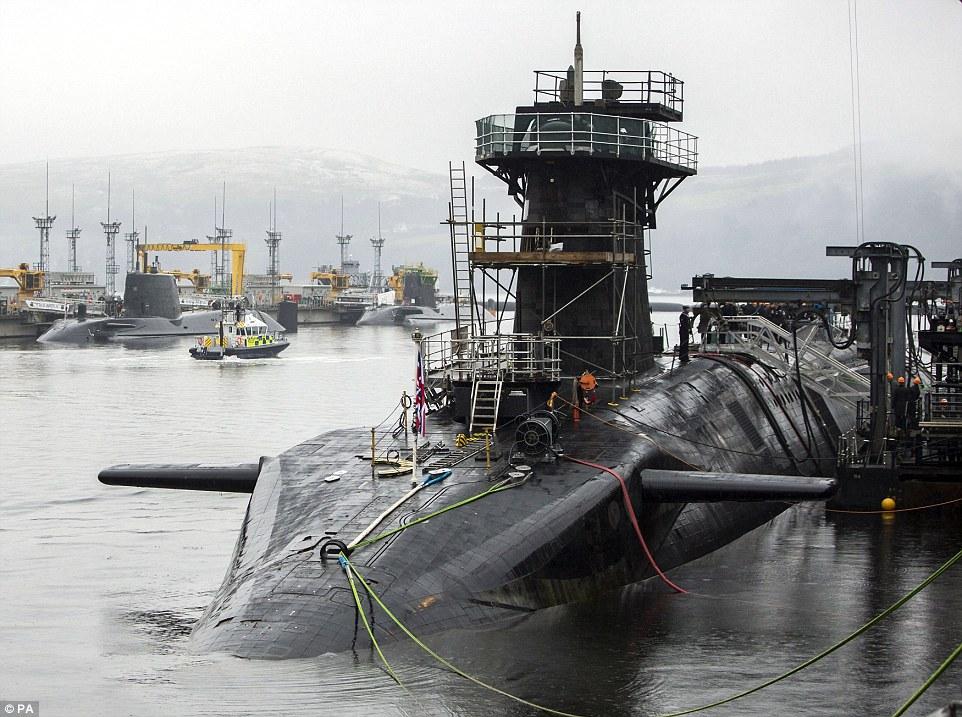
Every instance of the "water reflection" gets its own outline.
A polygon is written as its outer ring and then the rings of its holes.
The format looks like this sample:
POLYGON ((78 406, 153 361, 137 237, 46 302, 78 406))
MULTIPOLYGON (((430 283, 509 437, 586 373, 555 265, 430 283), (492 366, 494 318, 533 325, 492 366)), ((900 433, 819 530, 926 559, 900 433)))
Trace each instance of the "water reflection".
MULTIPOLYGON (((95 481, 97 469, 114 462, 159 460, 244 461, 277 452, 329 428, 377 423, 413 376, 413 350, 407 330, 395 327, 303 329, 280 360, 230 364, 195 362, 186 355, 190 340, 147 346, 42 347, 26 343, 0 344, 0 451, 5 463, 0 475, 0 687, 19 697, 40 699, 48 714, 163 715, 534 715, 538 712, 474 686, 440 668, 409 642, 390 645, 385 650, 407 689, 392 684, 362 636, 357 651, 307 660, 257 663, 219 655, 189 655, 186 635, 223 578, 246 504, 246 496, 106 488, 95 481)), ((533 702, 581 714, 646 716, 712 701, 789 669, 854 630, 912 588, 962 546, 959 510, 900 515, 888 518, 827 513, 814 506, 794 508, 725 549, 671 573, 691 595, 668 594, 657 585, 635 587, 590 603, 537 612, 502 630, 430 636, 427 643, 466 671, 533 702)), ((807 715, 891 713, 962 639, 962 567, 951 571, 873 631, 795 678, 711 715, 770 715, 775 708, 807 715)), ((921 715, 960 695, 962 668, 954 667, 914 711, 921 715)))

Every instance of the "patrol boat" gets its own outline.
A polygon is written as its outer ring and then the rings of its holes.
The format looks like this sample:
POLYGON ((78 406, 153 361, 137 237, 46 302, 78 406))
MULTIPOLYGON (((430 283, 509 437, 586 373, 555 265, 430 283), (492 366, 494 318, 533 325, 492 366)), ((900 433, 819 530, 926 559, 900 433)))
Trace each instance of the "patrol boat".
POLYGON ((271 329, 266 322, 259 317, 257 312, 238 306, 231 309, 225 309, 217 326, 217 333, 214 337, 209 335, 197 340, 198 344, 190 348, 189 352, 193 358, 201 360, 221 360, 226 357, 235 357, 240 359, 267 358, 275 357, 282 351, 289 346, 289 342, 277 331, 271 329))
POLYGON ((584 71, 579 26, 573 67, 536 73, 534 103, 476 121, 475 162, 502 180, 521 209, 520 220, 487 216, 470 205, 470 182, 463 165, 449 165, 451 199, 448 217, 455 278, 456 327, 435 336, 413 335, 418 367, 414 406, 402 396, 398 432, 361 427, 326 432, 276 456, 238 465, 120 465, 100 472, 102 483, 252 493, 226 578, 192 632, 192 649, 271 659, 305 657, 405 638, 401 625, 415 635, 500 624, 541 608, 597 597, 646 580, 683 591, 666 573, 759 528, 797 500, 823 500, 833 493, 837 436, 854 424, 857 397, 864 394, 864 379, 805 342, 757 320, 679 368, 656 360, 648 298, 648 236, 662 201, 697 171, 697 139, 673 126, 683 118, 683 82, 667 72, 584 71), (482 309, 488 294, 517 302, 513 323, 486 320, 482 309), (752 333, 765 336, 768 353, 734 340, 752 333))

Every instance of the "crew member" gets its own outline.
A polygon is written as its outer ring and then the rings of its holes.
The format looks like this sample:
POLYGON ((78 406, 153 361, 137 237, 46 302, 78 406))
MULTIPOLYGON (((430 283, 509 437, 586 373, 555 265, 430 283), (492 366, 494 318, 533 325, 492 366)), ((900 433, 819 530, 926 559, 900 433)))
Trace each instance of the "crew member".
POLYGON ((912 379, 912 383, 909 392, 908 423, 910 428, 914 429, 918 429, 919 425, 919 413, 921 394, 921 379, 917 376, 912 379))
POLYGON ((679 359, 681 364, 687 364, 689 361, 689 343, 692 337, 692 317, 689 313, 689 307, 684 305, 682 311, 679 317, 679 359))
POLYGON ((584 409, 588 409, 595 403, 597 399, 596 395, 597 381, 593 374, 585 370, 578 380, 577 384, 578 406, 584 409))
POLYGON ((909 428, 909 411, 911 395, 910 389, 906 385, 905 376, 899 376, 892 395, 892 405, 896 428, 903 430, 909 428))

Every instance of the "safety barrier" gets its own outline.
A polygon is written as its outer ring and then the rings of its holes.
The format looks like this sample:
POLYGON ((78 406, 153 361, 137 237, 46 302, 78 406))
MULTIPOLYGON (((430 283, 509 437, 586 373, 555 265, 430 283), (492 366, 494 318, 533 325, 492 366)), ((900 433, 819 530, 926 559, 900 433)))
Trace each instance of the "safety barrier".
POLYGON ((793 373, 796 368, 796 354, 798 363, 804 366, 804 374, 807 379, 822 386, 830 394, 854 405, 868 394, 870 383, 867 378, 814 345, 814 341, 819 332, 815 326, 808 326, 794 334, 763 317, 754 315, 744 316, 721 316, 715 325, 702 339, 702 351, 721 353, 731 352, 749 354, 788 373, 793 373))
POLYGON ((663 123, 634 118, 583 112, 555 112, 493 115, 477 120, 476 159, 482 161, 511 156, 540 155, 546 153, 555 153, 650 161, 671 165, 687 173, 697 172, 697 137, 663 123))
POLYGON ((560 380, 561 374, 560 339, 522 333, 503 333, 462 338, 463 328, 443 332, 425 337, 422 342, 425 371, 429 377, 445 376, 458 381, 472 381, 476 375, 495 375, 500 373, 507 382, 531 380, 560 380))

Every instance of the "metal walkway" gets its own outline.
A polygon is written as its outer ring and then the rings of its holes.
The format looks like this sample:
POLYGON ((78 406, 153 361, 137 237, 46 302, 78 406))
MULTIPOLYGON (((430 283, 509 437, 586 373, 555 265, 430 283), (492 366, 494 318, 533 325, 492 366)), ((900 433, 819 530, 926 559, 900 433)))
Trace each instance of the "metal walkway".
POLYGON ((788 374, 794 374, 797 348, 797 357, 805 379, 819 385, 829 394, 854 405, 867 397, 870 387, 869 379, 814 345, 814 340, 819 332, 817 327, 806 327, 793 337, 793 333, 760 316, 722 316, 721 328, 709 332, 703 340, 701 350, 706 352, 747 354, 788 374))

